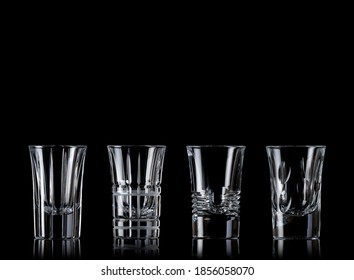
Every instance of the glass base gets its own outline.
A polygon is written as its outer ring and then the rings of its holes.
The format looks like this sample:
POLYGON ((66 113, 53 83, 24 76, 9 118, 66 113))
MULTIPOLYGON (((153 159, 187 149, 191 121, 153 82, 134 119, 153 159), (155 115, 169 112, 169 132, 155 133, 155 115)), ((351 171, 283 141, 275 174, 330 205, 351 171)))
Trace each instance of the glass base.
POLYGON ((219 215, 216 214, 212 215, 208 215, 202 216, 192 215, 192 234, 193 238, 238 238, 239 234, 240 222, 239 217, 233 216, 223 215, 219 215))
POLYGON ((317 210, 309 214, 302 216, 292 216, 277 212, 273 213, 273 239, 318 239, 320 236, 320 211, 317 210))
POLYGON ((45 213, 41 215, 39 210, 35 212, 35 219, 34 238, 41 240, 45 239, 52 240, 57 240, 76 239, 80 238, 81 227, 80 226, 81 223, 80 218, 80 211, 75 211, 74 213, 68 214, 56 215, 45 213))
POLYGON ((158 238, 160 231, 159 226, 160 228, 160 223, 159 219, 113 219, 113 234, 114 238, 125 238, 123 239, 131 238, 136 239, 145 238, 149 239, 158 238))

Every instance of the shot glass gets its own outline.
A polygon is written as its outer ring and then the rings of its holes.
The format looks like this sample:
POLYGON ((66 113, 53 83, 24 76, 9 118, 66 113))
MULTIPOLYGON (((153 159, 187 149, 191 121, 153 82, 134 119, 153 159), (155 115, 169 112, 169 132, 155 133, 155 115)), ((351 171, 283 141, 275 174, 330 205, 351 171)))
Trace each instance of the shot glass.
POLYGON ((81 234, 81 222, 82 196, 84 165, 86 152, 86 146, 65 146, 48 145, 44 146, 29 146, 32 171, 33 191, 34 223, 34 237, 37 239, 62 239, 79 238, 81 234))
POLYGON ((266 148, 270 172, 271 199, 272 205, 272 226, 274 239, 316 239, 320 237, 321 217, 321 199, 322 173, 325 151, 326 146, 267 146, 266 148))
POLYGON ((120 146, 108 145, 108 151, 110 164, 112 184, 113 216, 113 237, 118 238, 158 238, 160 230, 161 196, 161 184, 165 151, 165 146, 144 146, 140 145, 132 146, 120 146))
POLYGON ((192 192, 192 234, 193 238, 239 238, 240 216, 239 212, 243 162, 245 146, 187 146, 187 151, 189 162, 190 175, 192 192))

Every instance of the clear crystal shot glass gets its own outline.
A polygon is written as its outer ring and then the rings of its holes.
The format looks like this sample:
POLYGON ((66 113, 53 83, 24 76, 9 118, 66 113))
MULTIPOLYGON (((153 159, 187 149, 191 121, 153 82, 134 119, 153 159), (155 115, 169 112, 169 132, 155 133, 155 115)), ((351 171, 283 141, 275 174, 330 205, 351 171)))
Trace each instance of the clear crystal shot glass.
POLYGON ((321 217, 321 203, 322 171, 326 146, 267 146, 266 149, 268 158, 270 173, 271 198, 272 206, 272 219, 273 237, 276 239, 285 239, 289 238, 296 239, 315 239, 320 237, 321 217))
POLYGON ((245 146, 230 146, 210 145, 208 146, 187 146, 187 151, 189 162, 190 175, 192 192, 192 236, 195 238, 239 238, 240 214, 239 212, 243 162, 245 146))
POLYGON ((82 193, 83 185, 84 164, 86 153, 86 146, 66 146, 47 145, 43 146, 29 146, 32 171, 33 191, 34 223, 34 237, 37 239, 62 239, 79 238, 81 234, 82 193))
POLYGON ((125 145, 121 146, 115 145, 108 145, 108 151, 110 163, 112 184, 113 216, 113 236, 116 238, 158 238, 160 233, 161 193, 161 184, 165 151, 166 146, 140 145, 125 145))

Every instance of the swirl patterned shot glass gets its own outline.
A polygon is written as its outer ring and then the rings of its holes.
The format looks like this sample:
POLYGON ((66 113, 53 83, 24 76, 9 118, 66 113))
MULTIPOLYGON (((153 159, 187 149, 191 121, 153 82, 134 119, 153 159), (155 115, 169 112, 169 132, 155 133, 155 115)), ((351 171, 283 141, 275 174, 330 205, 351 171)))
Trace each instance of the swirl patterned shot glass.
POLYGON ((142 146, 138 145, 134 146, 127 145, 123 146, 117 146, 109 145, 108 150, 111 170, 113 210, 113 236, 116 238, 129 238, 140 239, 159 238, 161 203, 160 197, 161 189, 160 185, 161 183, 165 150, 165 146, 142 146))
POLYGON ((272 205, 272 217, 273 239, 316 239, 320 237, 321 216, 321 197, 322 173, 325 151, 326 146, 267 146, 266 148, 270 172, 271 197, 272 205))
POLYGON ((32 170, 33 190, 34 222, 34 237, 37 239, 62 239, 79 238, 81 233, 81 220, 82 198, 83 178, 85 157, 86 153, 86 146, 64 146, 48 145, 46 146, 29 146, 32 170))
POLYGON ((239 207, 241 188, 243 162, 245 146, 217 146, 187 146, 187 151, 189 162, 190 175, 192 191, 192 234, 193 238, 238 238, 240 222, 239 207))

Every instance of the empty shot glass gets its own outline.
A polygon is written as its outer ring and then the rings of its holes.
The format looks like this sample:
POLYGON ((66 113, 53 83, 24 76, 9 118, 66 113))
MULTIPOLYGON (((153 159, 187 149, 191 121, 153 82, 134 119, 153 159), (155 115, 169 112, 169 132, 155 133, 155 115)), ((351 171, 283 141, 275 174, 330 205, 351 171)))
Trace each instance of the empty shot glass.
POLYGON ((159 238, 160 228, 161 196, 160 198, 163 166, 165 151, 165 146, 138 145, 132 146, 129 145, 121 146, 108 145, 108 149, 110 164, 112 184, 113 216, 113 237, 118 238, 159 238))
POLYGON ((267 146, 266 148, 270 172, 271 199, 272 205, 272 218, 273 238, 278 239, 294 238, 295 239, 315 239, 320 237, 321 217, 321 199, 322 173, 325 151, 325 146, 267 146))
POLYGON ((192 236, 195 238, 239 238, 240 216, 239 212, 243 162, 245 146, 217 146, 187 146, 187 151, 189 162, 190 175, 192 191, 192 236))
POLYGON ((45 146, 29 146, 32 171, 33 191, 34 223, 34 237, 37 239, 62 239, 79 238, 81 233, 82 190, 83 186, 83 180, 84 166, 86 151, 86 146, 65 146, 47 145, 45 146))

